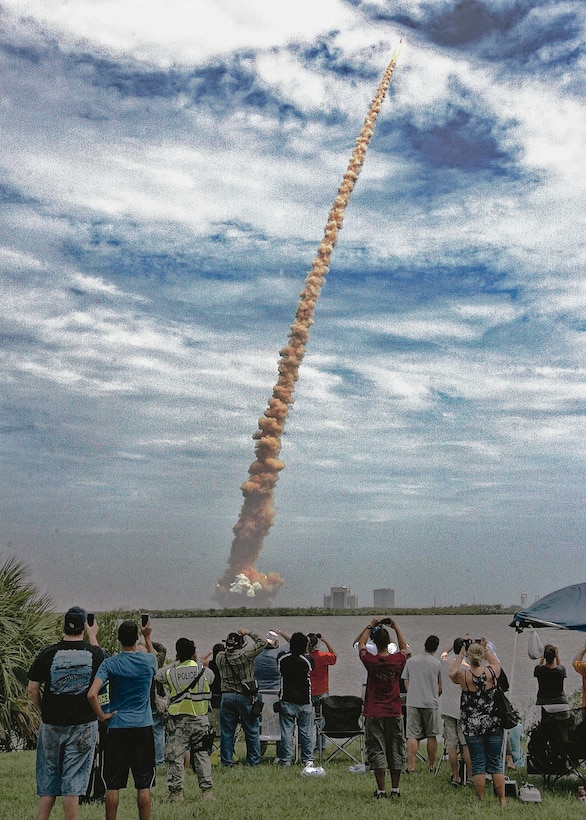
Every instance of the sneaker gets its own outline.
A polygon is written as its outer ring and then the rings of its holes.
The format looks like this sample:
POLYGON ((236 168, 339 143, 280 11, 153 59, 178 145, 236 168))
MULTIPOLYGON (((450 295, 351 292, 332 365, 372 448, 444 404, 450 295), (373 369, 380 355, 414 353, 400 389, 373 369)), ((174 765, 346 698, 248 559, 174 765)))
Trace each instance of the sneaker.
POLYGON ((304 767, 301 772, 302 776, 325 776, 325 769, 322 767, 313 765, 313 761, 309 761, 304 767))
POLYGON ((451 786, 457 788, 461 786, 462 785, 462 781, 460 780, 456 780, 453 776, 451 779, 451 786))
POLYGON ((386 791, 383 791, 375 790, 373 795, 375 799, 386 799, 387 795, 386 791))
POLYGON ((400 793, 399 789, 392 789, 390 793, 390 797, 391 799, 396 798, 400 798, 400 793))

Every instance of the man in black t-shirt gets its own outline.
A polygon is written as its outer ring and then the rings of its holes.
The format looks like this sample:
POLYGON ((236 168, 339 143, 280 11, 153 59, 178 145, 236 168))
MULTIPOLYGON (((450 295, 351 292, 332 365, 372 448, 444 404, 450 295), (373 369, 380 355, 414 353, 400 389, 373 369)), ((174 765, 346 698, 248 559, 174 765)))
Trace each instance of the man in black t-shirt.
POLYGON ((49 818, 57 796, 62 795, 65 820, 77 820, 79 796, 85 794, 90 776, 97 738, 97 719, 87 699, 87 692, 106 653, 99 648, 97 641, 98 624, 88 626, 86 611, 80 607, 73 607, 65 614, 63 639, 41 651, 28 672, 28 695, 42 713, 37 744, 36 772, 39 801, 38 820, 49 818), (88 631, 89 643, 83 640, 84 629, 88 631))
POLYGON ((279 656, 278 661, 282 683, 281 690, 281 700, 279 716, 281 732, 281 739, 278 763, 287 766, 291 764, 293 736, 296 723, 302 762, 306 765, 313 762, 313 736, 314 726, 310 674, 314 667, 314 659, 307 654, 308 638, 303 633, 297 632, 292 635, 290 641, 290 651, 279 656))

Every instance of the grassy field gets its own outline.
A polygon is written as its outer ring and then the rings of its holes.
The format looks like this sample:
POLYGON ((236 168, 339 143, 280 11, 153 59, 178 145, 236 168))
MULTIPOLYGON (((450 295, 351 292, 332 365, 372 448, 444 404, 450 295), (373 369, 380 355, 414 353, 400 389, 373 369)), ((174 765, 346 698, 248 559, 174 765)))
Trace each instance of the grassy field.
MULTIPOLYGON (((477 804, 471 785, 456 789, 450 786, 450 774, 447 761, 442 762, 438 776, 428 772, 423 762, 419 762, 420 771, 410 777, 402 776, 400 801, 377 801, 373 800, 374 779, 371 773, 355 774, 348 771, 349 761, 336 760, 326 764, 326 777, 300 777, 301 766, 293 766, 289 769, 273 766, 269 756, 258 768, 252 769, 237 765, 230 770, 213 766, 216 801, 202 804, 192 771, 186 774, 185 804, 168 806, 164 801, 167 794, 164 769, 160 770, 157 785, 153 791, 152 820, 191 820, 195 817, 219 820, 275 820, 286 819, 365 820, 392 815, 399 817, 432 820, 439 818, 528 818, 546 817, 550 820, 569 820, 586 817, 586 804, 576 801, 577 782, 564 778, 548 791, 538 775, 529 779, 541 790, 542 804, 527 804, 510 798, 506 807, 500 808, 489 787, 482 805, 477 804)), ((34 820, 37 815, 37 799, 35 793, 34 752, 0 753, 0 820, 34 820)), ((136 820, 135 789, 129 788, 122 792, 118 817, 122 820, 136 820)), ((104 820, 104 806, 99 804, 80 807, 80 820, 104 820)), ((59 799, 51 817, 63 818, 59 799)), ((516 774, 519 784, 526 779, 521 771, 516 774)))

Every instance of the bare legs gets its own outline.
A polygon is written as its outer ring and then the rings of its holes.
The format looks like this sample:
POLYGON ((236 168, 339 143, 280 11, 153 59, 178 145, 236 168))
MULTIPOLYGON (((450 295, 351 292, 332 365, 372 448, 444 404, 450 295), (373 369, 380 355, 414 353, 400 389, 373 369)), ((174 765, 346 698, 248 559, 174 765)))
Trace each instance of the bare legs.
MULTIPOLYGON (((505 788, 504 774, 492 774, 492 781, 498 798, 501 805, 506 805, 505 788)), ((476 796, 479 802, 482 800, 484 794, 486 782, 486 776, 484 772, 483 774, 474 775, 472 779, 474 784, 476 796)))
POLYGON ((137 791, 137 803, 139 811, 139 816, 140 820, 150 820, 151 812, 151 794, 150 789, 141 789, 137 791))
MULTIPOLYGON (((408 770, 414 773, 416 766, 416 758, 419 747, 419 740, 412 738, 408 738, 407 743, 408 765, 408 770)), ((437 751, 437 738, 434 736, 427 738, 427 745, 428 763, 430 769, 435 767, 437 751)))
MULTIPOLYGON (((63 811, 65 820, 77 820, 78 816, 79 798, 77 795, 67 795, 62 797, 63 811)), ((40 797, 39 801, 38 820, 48 820, 54 805, 57 797, 45 795, 40 797)))
MULTIPOLYGON (((137 803, 140 820, 150 820, 151 812, 151 794, 150 789, 139 789, 137 792, 137 803)), ((105 802, 106 804, 106 820, 116 820, 119 800, 119 794, 118 790, 107 790, 105 802)))

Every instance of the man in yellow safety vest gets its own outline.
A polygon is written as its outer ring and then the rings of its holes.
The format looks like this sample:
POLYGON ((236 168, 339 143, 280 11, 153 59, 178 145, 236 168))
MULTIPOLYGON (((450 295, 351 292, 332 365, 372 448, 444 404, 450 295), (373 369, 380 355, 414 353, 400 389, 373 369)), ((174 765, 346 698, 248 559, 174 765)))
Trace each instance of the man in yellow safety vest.
POLYGON ((170 666, 165 667, 157 673, 156 680, 162 683, 169 699, 166 727, 165 758, 167 766, 167 785, 169 789, 168 801, 180 803, 184 801, 183 787, 184 781, 184 752, 190 749, 192 763, 204 799, 213 799, 211 765, 208 751, 210 727, 208 715, 211 696, 211 684, 214 679, 214 672, 197 661, 195 642, 186 638, 180 638, 176 643, 176 661, 170 666))

